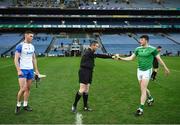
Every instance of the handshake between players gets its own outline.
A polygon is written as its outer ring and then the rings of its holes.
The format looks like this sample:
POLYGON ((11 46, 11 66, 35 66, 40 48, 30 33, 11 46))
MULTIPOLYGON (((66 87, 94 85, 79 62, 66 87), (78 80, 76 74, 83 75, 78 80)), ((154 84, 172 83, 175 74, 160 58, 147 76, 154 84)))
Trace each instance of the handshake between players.
POLYGON ((119 60, 121 60, 120 54, 116 54, 112 56, 112 59, 119 60))

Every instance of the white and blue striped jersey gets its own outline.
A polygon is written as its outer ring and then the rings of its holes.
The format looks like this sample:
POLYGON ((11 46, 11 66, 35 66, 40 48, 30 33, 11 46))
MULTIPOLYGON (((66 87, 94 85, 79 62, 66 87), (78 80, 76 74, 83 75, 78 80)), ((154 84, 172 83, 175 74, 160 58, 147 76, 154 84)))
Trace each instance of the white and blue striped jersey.
POLYGON ((27 43, 23 42, 19 44, 16 46, 16 52, 20 53, 20 57, 19 62, 20 69, 33 69, 33 61, 32 63, 33 56, 34 52, 35 54, 35 50, 34 46, 30 43, 27 43))

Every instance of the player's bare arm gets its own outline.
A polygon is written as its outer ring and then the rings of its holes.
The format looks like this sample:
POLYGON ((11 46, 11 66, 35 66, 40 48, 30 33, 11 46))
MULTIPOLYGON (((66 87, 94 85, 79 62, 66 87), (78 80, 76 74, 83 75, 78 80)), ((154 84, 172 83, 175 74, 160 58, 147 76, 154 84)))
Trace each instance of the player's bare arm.
POLYGON ((163 60, 161 58, 159 54, 156 56, 157 59, 164 68, 165 72, 165 73, 167 76, 170 72, 163 60))
POLYGON ((19 65, 19 61, 20 53, 17 52, 15 53, 14 62, 17 72, 18 75, 22 75, 22 71, 20 69, 19 65))
POLYGON ((130 55, 132 56, 126 57, 122 57, 118 55, 120 54, 114 54, 116 55, 112 56, 113 59, 118 60, 130 61, 135 59, 136 55, 134 54, 130 55))
POLYGON ((33 54, 33 58, 32 62, 33 60, 33 65, 35 70, 35 74, 37 74, 38 76, 39 72, 37 65, 37 61, 36 56, 37 55, 33 54))

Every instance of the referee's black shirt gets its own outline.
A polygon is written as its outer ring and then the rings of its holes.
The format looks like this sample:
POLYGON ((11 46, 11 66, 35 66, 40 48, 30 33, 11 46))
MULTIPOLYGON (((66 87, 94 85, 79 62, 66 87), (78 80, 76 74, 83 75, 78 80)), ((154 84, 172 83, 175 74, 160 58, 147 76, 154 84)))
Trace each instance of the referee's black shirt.
POLYGON ((112 58, 112 56, 110 55, 101 54, 97 54, 93 53, 96 52, 91 49, 89 47, 85 52, 81 59, 80 68, 86 68, 92 70, 93 70, 94 66, 95 66, 94 61, 94 60, 96 57, 103 58, 112 58))

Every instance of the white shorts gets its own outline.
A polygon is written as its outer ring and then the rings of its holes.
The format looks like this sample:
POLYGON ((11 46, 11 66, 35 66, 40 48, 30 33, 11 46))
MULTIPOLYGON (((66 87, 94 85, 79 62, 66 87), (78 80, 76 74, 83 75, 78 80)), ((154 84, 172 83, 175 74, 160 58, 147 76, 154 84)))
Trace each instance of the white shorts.
POLYGON ((143 79, 150 80, 152 72, 152 68, 145 71, 143 71, 138 68, 137 71, 137 77, 139 81, 143 79))

